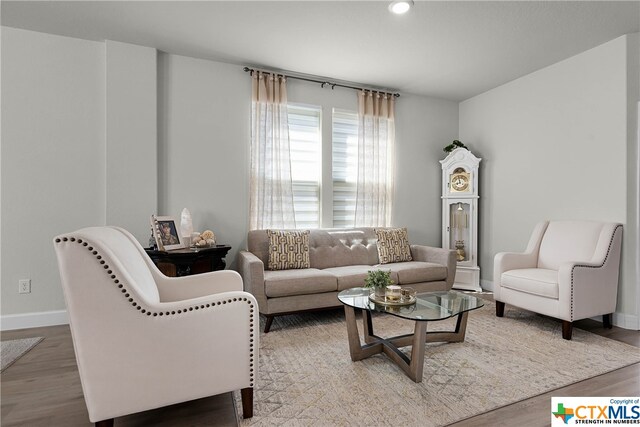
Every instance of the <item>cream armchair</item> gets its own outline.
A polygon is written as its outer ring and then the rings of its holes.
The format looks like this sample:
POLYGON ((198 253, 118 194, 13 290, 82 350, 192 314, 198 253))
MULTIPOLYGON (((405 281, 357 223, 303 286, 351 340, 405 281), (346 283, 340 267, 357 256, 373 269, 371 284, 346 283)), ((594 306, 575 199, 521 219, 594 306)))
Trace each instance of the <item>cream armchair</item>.
POLYGON ((253 408, 253 389, 257 373, 259 338, 257 302, 252 295, 243 291, 242 280, 237 272, 227 270, 179 278, 167 278, 156 268, 137 241, 125 230, 113 227, 93 227, 58 236, 54 240, 81 382, 90 420, 98 425, 113 425, 113 418, 133 413, 240 389, 244 418, 252 417, 253 408))
POLYGON ((605 327, 611 327, 611 317, 616 307, 622 236, 622 224, 585 221, 546 221, 536 225, 525 253, 497 253, 494 263, 494 296, 496 303, 496 316, 503 317, 505 303, 562 320, 562 333, 564 339, 570 340, 572 333, 572 321, 602 315, 605 327))

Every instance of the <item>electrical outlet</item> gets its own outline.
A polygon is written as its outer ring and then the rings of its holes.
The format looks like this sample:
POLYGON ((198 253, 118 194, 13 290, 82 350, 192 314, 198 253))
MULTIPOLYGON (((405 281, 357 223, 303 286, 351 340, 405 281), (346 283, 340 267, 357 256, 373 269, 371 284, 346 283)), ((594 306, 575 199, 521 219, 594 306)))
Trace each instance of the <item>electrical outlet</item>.
POLYGON ((31 293, 31 280, 29 279, 21 279, 23 280, 19 280, 19 285, 18 292, 22 294, 27 293, 31 293))

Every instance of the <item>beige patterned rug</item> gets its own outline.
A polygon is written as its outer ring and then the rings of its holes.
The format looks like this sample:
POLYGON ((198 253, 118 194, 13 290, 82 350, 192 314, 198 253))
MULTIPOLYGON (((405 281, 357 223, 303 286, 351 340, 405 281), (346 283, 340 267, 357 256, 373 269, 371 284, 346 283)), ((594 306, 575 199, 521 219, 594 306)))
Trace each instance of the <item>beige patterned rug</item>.
MULTIPOLYGON (((344 316, 342 310, 277 317, 269 334, 261 334, 258 378, 254 398, 254 418, 247 420, 242 419, 239 393, 234 393, 240 426, 305 425, 342 426, 369 425, 442 426, 473 416, 640 361, 640 351, 635 347, 574 328, 572 341, 562 340, 559 322, 507 307, 504 318, 495 318, 495 305, 488 301, 484 307, 469 314, 465 343, 427 344, 423 383, 414 383, 395 364, 382 354, 357 362, 350 360, 344 316)), ((377 335, 390 336, 412 332, 412 323, 390 315, 376 315, 372 321, 377 335)), ((430 323, 428 330, 453 329, 453 323, 449 320, 430 323)), ((359 319, 358 326, 362 334, 362 325, 359 319)))
POLYGON ((39 343, 45 337, 36 337, 32 338, 21 339, 2 341, 0 343, 0 361, 1 363, 0 372, 2 372, 39 343))

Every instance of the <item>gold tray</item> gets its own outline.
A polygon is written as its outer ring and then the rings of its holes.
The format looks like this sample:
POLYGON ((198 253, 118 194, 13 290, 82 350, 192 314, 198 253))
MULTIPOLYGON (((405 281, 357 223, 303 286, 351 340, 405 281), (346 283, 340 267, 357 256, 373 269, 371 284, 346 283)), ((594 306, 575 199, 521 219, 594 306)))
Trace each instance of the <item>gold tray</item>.
POLYGON ((380 299, 375 296, 375 293, 371 293, 369 296, 369 300, 377 304, 387 306, 406 306, 411 305, 416 303, 416 297, 414 296, 410 297, 410 301, 388 301, 387 302, 385 298, 380 299))

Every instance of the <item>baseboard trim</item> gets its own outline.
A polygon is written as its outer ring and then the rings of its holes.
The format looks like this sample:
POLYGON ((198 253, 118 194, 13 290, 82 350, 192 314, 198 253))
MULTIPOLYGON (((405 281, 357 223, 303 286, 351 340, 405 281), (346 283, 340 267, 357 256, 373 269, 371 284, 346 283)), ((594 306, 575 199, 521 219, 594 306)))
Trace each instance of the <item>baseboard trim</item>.
MULTIPOLYGON (((613 313, 613 318, 612 323, 616 326, 624 329, 633 330, 640 330, 640 319, 637 315, 618 313, 613 313)), ((598 320, 602 321, 601 318, 598 320)))
MULTIPOLYGON (((3 331, 41 327, 69 324, 68 317, 66 310, 53 311, 0 316, 0 330, 3 331)), ((623 329, 634 330, 640 330, 640 319, 637 315, 618 313, 613 313, 612 324, 623 329)), ((481 280, 481 286, 484 291, 493 292, 493 281, 481 280)), ((601 315, 593 319, 597 321, 602 321, 601 315)))
POLYGON ((59 310, 57 311, 53 311, 30 313, 7 315, 0 316, 0 330, 4 331, 40 327, 69 324, 67 310, 59 310))
POLYGON ((492 292, 494 288, 493 286, 493 282, 488 280, 482 279, 480 281, 481 288, 482 286, 483 291, 490 291, 492 292))

